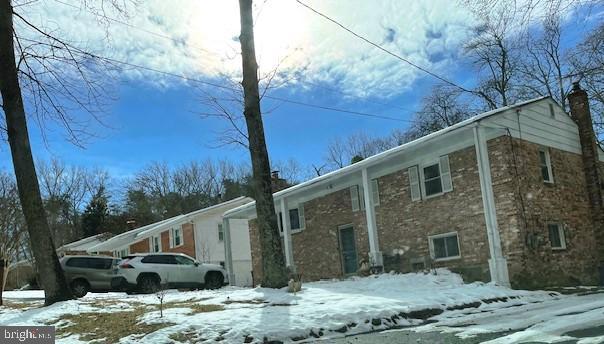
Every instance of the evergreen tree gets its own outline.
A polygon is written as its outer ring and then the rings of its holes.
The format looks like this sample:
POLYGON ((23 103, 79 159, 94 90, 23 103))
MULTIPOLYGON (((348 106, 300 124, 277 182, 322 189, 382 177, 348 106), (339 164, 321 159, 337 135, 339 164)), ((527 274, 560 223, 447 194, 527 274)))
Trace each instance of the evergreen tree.
POLYGON ((105 193, 105 188, 101 185, 97 192, 93 197, 83 213, 82 220, 82 231, 85 237, 93 236, 102 232, 107 218, 109 214, 108 203, 108 199, 105 193))

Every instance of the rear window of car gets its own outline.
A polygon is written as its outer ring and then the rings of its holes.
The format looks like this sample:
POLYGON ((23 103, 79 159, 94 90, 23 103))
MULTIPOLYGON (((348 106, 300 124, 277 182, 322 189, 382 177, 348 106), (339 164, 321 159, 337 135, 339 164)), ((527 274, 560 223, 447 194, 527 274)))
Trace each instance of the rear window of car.
POLYGON ((66 266, 73 267, 81 268, 98 269, 103 270, 110 269, 114 264, 114 259, 108 258, 93 258, 79 257, 77 258, 71 258, 66 262, 66 266))
POLYGON ((175 260, 174 256, 168 255, 148 255, 150 256, 145 256, 141 261, 142 263, 157 264, 176 264, 176 260, 175 260))

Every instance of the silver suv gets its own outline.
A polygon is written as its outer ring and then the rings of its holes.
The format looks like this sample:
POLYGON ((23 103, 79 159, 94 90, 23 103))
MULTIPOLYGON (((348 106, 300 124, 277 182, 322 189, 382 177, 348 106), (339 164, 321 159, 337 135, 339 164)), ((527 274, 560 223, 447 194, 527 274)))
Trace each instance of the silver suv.
POLYGON ((229 283, 226 271, 219 265, 200 263, 185 254, 177 253, 155 253, 150 254, 131 255, 123 258, 118 268, 117 276, 112 283, 114 288, 124 288, 129 291, 134 290, 145 293, 152 293, 164 288, 198 288, 217 289, 229 283))
POLYGON ((107 256, 88 256, 82 255, 80 256, 66 256, 61 258, 60 262, 65 274, 65 276, 74 296, 79 297, 85 296, 90 291, 101 292, 112 291, 111 283, 118 265, 119 259, 107 256))

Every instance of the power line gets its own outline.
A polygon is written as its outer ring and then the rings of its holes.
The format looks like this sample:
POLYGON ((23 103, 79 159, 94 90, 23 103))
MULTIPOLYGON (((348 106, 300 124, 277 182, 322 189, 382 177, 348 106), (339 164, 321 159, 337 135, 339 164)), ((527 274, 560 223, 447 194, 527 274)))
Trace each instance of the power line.
MULTIPOLYGON (((168 35, 145 29, 115 18, 109 17, 103 14, 92 11, 84 7, 80 7, 60 0, 53 0, 59 3, 72 8, 85 11, 93 15, 125 26, 157 37, 173 41, 178 44, 182 44, 182 41, 168 35)), ((349 97, 355 97, 348 93, 332 88, 321 85, 307 80, 303 80, 296 78, 299 82, 323 89, 349 97)), ((415 111, 398 106, 368 99, 362 99, 362 101, 373 103, 382 106, 399 109, 413 114, 415 111)), ((203 52, 218 56, 219 54, 197 46, 186 43, 191 47, 199 50, 203 52)), ((265 0, 262 5, 261 12, 268 1, 269 0, 265 0)))
MULTIPOLYGON (((87 56, 113 64, 117 64, 127 66, 131 68, 148 71, 176 78, 182 79, 186 81, 198 83, 221 89, 232 91, 239 91, 232 87, 226 86, 211 82, 187 76, 150 67, 143 66, 128 62, 102 56, 87 52, 75 47, 74 46, 75 51, 83 55, 87 56)), ((351 114, 359 116, 369 117, 387 120, 402 122, 412 123, 413 121, 388 116, 356 111, 318 105, 275 96, 265 95, 264 98, 275 100, 298 105, 331 111, 335 112, 351 114)), ((20 39, 32 42, 40 43, 37 41, 25 38, 20 38, 20 39)), ((57 46, 52 47, 56 49, 65 49, 57 46)))
POLYGON ((299 0, 296 0, 296 2, 305 7, 316 14, 333 23, 354 36, 392 56, 433 77, 444 82, 465 92, 475 93, 453 82, 448 80, 433 72, 423 67, 418 65, 407 59, 391 51, 386 49, 380 45, 358 34, 350 29, 339 22, 320 12, 299 0))

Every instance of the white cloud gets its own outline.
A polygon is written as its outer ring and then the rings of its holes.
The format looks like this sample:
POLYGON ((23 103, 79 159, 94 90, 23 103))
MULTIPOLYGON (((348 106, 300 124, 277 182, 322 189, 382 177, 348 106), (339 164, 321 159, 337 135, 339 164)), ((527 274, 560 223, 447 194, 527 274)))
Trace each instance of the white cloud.
MULTIPOLYGON (((210 78, 222 74, 237 76, 240 70, 239 45, 236 38, 239 34, 239 12, 237 0, 208 1, 190 0, 171 1, 153 0, 142 2, 130 15, 128 23, 139 28, 176 38, 181 44, 115 23, 105 26, 93 14, 50 0, 46 0, 18 8, 35 24, 59 30, 54 33, 91 48, 97 53, 133 63, 173 73, 210 78)), ((356 96, 374 96, 386 98, 403 92, 425 74, 362 41, 291 0, 257 0, 255 4, 257 52, 261 73, 269 71, 279 65, 279 70, 291 74, 303 70, 303 80, 328 83, 356 96)), ((358 33, 413 62, 446 76, 454 63, 455 53, 465 38, 470 16, 453 1, 442 0, 426 1, 408 1, 392 0, 374 1, 352 0, 348 1, 308 1, 309 5, 337 20, 358 33)), ((167 85, 174 81, 156 74, 141 73, 137 79, 167 85)), ((79 1, 62 0, 79 6, 79 1)), ((134 72, 128 72, 129 77, 138 77, 134 72)), ((116 17, 116 13, 107 12, 107 16, 116 17)))

